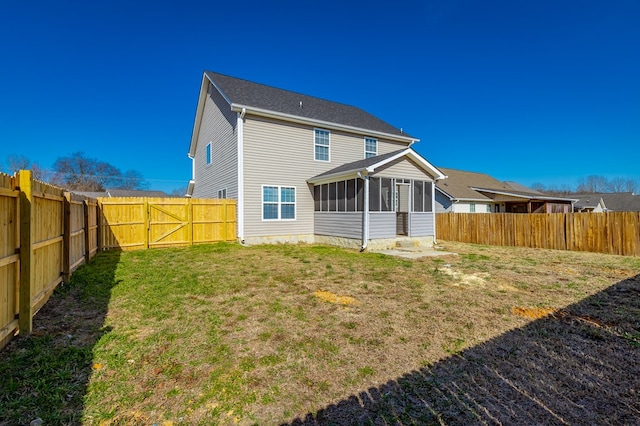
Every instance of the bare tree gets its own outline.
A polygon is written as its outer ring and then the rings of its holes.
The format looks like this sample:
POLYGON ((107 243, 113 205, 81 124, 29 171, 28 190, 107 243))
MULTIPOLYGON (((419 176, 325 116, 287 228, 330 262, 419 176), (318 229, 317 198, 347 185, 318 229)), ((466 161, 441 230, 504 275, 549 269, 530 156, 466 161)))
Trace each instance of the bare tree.
POLYGON ((131 190, 140 189, 144 189, 148 186, 143 177, 141 173, 135 170, 128 170, 122 174, 120 183, 113 188, 118 189, 126 189, 131 190))
POLYGON ((597 175, 591 175, 586 178, 581 178, 578 182, 577 189, 576 187, 577 192, 589 193, 607 192, 608 182, 605 177, 597 175))
POLYGON ((170 195, 175 196, 184 197, 187 192, 188 187, 186 186, 179 188, 173 190, 170 195))
POLYGON ((50 175, 49 171, 43 168, 39 164, 32 162, 24 155, 12 154, 7 157, 6 163, 9 173, 13 174, 21 170, 31 170, 34 179, 47 182, 49 181, 50 175))
POLYGON ((139 172, 132 170, 127 171, 124 175, 119 169, 109 163, 86 157, 83 152, 77 152, 67 157, 59 157, 55 162, 53 166, 55 173, 52 179, 52 183, 72 190, 91 191, 103 191, 108 188, 140 189, 144 183, 142 176, 139 172))
POLYGON ((622 177, 617 177, 608 180, 606 190, 607 188, 607 192, 624 192, 626 187, 627 187, 627 179, 621 178, 622 177))
POLYGON ((531 188, 537 191, 544 192, 545 192, 546 188, 544 184, 540 182, 535 182, 531 184, 531 188))

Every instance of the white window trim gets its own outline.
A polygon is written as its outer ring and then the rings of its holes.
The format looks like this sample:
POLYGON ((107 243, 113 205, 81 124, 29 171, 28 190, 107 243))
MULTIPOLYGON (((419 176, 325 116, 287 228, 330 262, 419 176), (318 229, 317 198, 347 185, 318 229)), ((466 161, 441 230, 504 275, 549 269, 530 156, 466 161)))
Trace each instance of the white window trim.
POLYGON ((331 133, 329 130, 320 128, 314 128, 314 130, 313 134, 314 138, 313 153, 314 161, 325 162, 330 162, 331 160, 331 133), (316 131, 321 131, 326 132, 328 133, 328 137, 329 143, 326 147, 328 148, 328 159, 326 160, 317 159, 316 156, 316 146, 320 146, 325 147, 325 145, 318 145, 316 142, 316 131))
POLYGON ((373 154, 373 156, 377 156, 378 154, 378 147, 379 143, 377 138, 365 137, 364 138, 364 159, 368 158, 366 154, 373 154), (367 150, 367 140, 375 141, 375 145, 376 149, 375 152, 367 150))
POLYGON ((213 161, 213 159, 212 142, 210 142, 206 145, 205 150, 205 164, 207 167, 212 165, 213 161))
MULTIPOLYGON (((267 222, 282 221, 284 222, 297 220, 297 189, 295 186, 281 185, 275 185, 263 184, 261 187, 261 215, 262 221, 267 222), (278 189, 277 194, 278 194, 277 209, 278 217, 274 219, 265 219, 264 214, 264 207, 265 203, 264 198, 264 187, 273 187, 278 189), (290 188, 294 190, 294 202, 281 202, 281 188, 290 188), (290 205, 293 204, 294 208, 294 217, 285 219, 281 218, 281 209, 282 205, 290 205)), ((276 202, 268 202, 265 204, 276 204, 276 202)))

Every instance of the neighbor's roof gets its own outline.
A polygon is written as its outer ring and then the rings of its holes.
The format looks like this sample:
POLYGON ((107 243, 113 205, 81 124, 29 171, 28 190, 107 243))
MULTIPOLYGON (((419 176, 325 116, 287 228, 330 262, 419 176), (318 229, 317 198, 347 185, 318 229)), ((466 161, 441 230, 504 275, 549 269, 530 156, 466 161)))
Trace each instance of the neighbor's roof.
POLYGON ((217 88, 225 98, 232 106, 253 108, 316 121, 336 124, 398 136, 414 139, 403 131, 359 108, 352 106, 315 97, 217 73, 205 71, 205 75, 217 88))
POLYGON ((465 171, 446 168, 440 168, 441 171, 449 177, 445 180, 437 182, 437 188, 452 199, 475 201, 489 201, 492 199, 483 193, 489 193, 506 195, 530 199, 569 201, 576 201, 572 199, 551 196, 514 182, 503 182, 483 173, 465 171))
POLYGON ((487 201, 492 199, 475 190, 470 188, 475 187, 505 191, 514 191, 514 188, 505 183, 498 180, 486 174, 446 168, 439 168, 448 178, 437 183, 437 188, 444 192, 452 198, 457 199, 487 201))
POLYGON ((136 190, 114 189, 107 189, 106 191, 100 192, 78 191, 72 191, 79 195, 83 195, 87 197, 93 198, 106 197, 136 197, 159 198, 164 198, 171 197, 163 191, 147 190, 136 190))
POLYGON ((595 207, 601 198, 604 203, 606 210, 611 211, 640 211, 640 195, 635 195, 630 192, 626 192, 622 193, 600 193, 578 194, 574 197, 580 200, 576 204, 577 208, 592 207, 595 207))
POLYGON ((435 180, 447 178, 440 170, 431 164, 418 153, 414 150, 410 148, 406 148, 388 153, 344 164, 308 179, 308 183, 317 184, 331 182, 346 179, 357 175, 358 172, 365 173, 374 173, 376 169, 385 165, 402 157, 407 157, 413 160, 424 170, 433 176, 435 180))

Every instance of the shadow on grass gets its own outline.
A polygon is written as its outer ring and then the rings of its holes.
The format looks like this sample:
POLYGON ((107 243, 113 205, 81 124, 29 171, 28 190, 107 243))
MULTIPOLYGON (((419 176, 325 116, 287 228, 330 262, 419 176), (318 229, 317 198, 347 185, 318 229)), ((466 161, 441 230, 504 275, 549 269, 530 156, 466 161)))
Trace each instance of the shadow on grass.
POLYGON ((421 370, 408 373, 379 387, 369 389, 316 412, 294 420, 290 425, 418 424, 640 424, 640 275, 620 282, 553 315, 542 318, 421 370))
POLYGON ((83 402, 93 367, 93 347, 102 336, 109 331, 104 325, 112 289, 116 284, 115 273, 120 257, 120 251, 111 251, 97 254, 91 262, 74 272, 69 283, 57 289, 49 300, 35 316, 33 322, 33 332, 30 336, 14 338, 0 353, 0 425, 28 424, 38 417, 46 424, 80 424, 83 411, 83 402))

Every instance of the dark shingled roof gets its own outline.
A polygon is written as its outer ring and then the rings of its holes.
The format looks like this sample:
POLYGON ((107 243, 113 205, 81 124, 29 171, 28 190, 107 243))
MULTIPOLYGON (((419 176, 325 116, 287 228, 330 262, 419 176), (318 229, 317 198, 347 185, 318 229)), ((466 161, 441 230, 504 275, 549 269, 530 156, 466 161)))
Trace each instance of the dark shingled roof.
POLYGON ((374 164, 378 163, 394 156, 401 152, 407 149, 403 149, 365 159, 343 164, 337 167, 322 173, 311 179, 319 178, 325 176, 352 171, 360 171, 374 164))
POLYGON ((394 135, 412 138, 410 135, 359 108, 265 85, 208 71, 204 71, 207 76, 222 92, 224 96, 234 104, 247 106, 309 119, 316 120, 394 135))
POLYGON ((576 204, 577 208, 593 207, 602 199, 608 211, 640 211, 640 195, 635 195, 629 191, 625 193, 593 193, 572 195, 574 198, 578 198, 579 200, 576 204))

